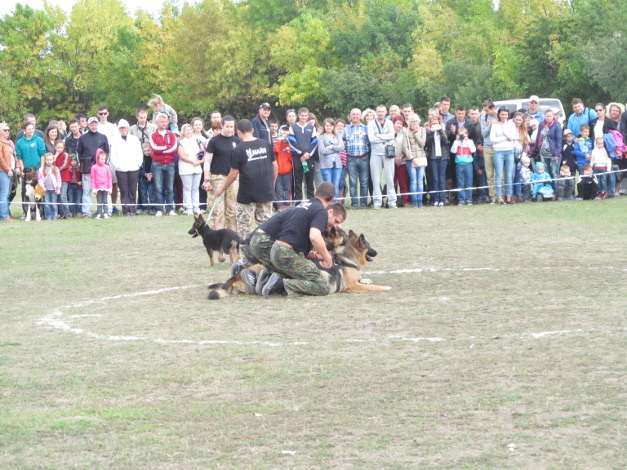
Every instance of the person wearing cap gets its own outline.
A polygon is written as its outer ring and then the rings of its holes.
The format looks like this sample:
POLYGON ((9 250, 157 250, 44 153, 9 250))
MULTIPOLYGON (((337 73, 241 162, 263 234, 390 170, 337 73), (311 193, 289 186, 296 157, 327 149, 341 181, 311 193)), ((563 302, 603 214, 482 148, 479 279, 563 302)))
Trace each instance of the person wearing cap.
POLYGON ((268 143, 272 145, 272 141, 271 134, 269 118, 271 113, 271 107, 269 103, 265 102, 259 106, 259 111, 257 116, 250 121, 253 127, 253 133, 254 137, 267 141, 268 143))
POLYGON ((79 161, 79 169, 81 173, 81 180, 83 193, 82 198, 82 210, 83 218, 89 218, 92 214, 92 197, 91 174, 91 168, 94 163, 97 150, 100 149, 109 155, 110 148, 107 136, 98 131, 99 120, 96 116, 88 118, 88 131, 79 138, 77 150, 79 161))
POLYGON ((136 212, 136 199, 139 170, 143 162, 143 152, 139 138, 130 133, 130 128, 129 124, 126 120, 121 119, 118 124, 119 136, 111 143, 111 148, 110 159, 115 171, 122 203, 122 211, 125 216, 133 216, 136 212))
POLYGON ((571 175, 575 175, 575 171, 577 170, 577 158, 574 149, 574 144, 572 131, 569 129, 565 129, 563 132, 563 139, 562 146, 561 163, 566 165, 570 168, 571 175))
POLYGON ((544 120, 543 114, 538 110, 539 102, 539 98, 536 94, 529 97, 528 108, 527 110, 520 110, 527 115, 531 117, 531 119, 535 119, 538 121, 538 125, 541 125, 544 120))

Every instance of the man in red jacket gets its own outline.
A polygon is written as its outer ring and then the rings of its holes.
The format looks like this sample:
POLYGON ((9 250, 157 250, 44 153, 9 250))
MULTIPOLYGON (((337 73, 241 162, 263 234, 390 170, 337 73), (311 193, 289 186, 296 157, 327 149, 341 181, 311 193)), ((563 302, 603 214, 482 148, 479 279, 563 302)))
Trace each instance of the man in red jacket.
POLYGON ((162 216, 163 203, 165 202, 165 212, 172 216, 177 215, 174 209, 174 182, 175 174, 174 155, 177 151, 178 145, 177 137, 173 132, 168 130, 169 124, 169 116, 165 113, 159 113, 156 119, 157 130, 150 137, 150 144, 152 151, 152 169, 157 209, 155 216, 162 216), (163 188, 165 188, 165 201, 163 201, 163 188))

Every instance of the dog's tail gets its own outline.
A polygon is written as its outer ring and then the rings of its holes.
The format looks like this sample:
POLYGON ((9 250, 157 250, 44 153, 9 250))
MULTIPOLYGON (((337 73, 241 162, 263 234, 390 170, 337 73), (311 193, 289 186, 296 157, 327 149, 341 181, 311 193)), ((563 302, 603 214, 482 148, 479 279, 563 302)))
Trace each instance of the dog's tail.
POLYGON ((224 283, 215 283, 208 286, 211 291, 208 296, 208 300, 219 300, 225 298, 230 295, 233 289, 234 282, 237 282, 238 276, 231 278, 224 283))
POLYGON ((228 293, 223 289, 220 288, 212 290, 211 291, 208 296, 208 300, 219 300, 224 298, 228 296, 228 293))

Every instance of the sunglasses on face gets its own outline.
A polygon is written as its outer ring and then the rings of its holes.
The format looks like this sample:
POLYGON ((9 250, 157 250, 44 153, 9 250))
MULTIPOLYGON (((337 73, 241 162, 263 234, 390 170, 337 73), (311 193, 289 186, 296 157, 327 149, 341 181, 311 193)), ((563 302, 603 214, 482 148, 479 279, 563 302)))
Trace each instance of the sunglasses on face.
POLYGON ((601 112, 606 111, 602 108, 597 109, 594 111, 598 112, 601 112))
POLYGON ((99 112, 98 115, 107 115, 110 113, 106 112, 99 112))

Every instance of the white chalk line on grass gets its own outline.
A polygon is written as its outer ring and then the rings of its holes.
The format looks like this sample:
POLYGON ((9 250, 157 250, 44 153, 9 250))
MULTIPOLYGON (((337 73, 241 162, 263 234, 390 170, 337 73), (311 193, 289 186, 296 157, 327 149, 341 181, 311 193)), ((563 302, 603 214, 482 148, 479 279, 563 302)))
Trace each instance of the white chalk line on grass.
MULTIPOLYGON (((598 329, 578 329, 506 334, 481 337, 473 336, 453 338, 433 337, 412 337, 392 335, 382 338, 348 339, 334 341, 318 342, 301 341, 293 342, 222 340, 195 340, 181 339, 177 340, 145 337, 146 336, 104 335, 71 326, 65 319, 66 315, 62 310, 81 308, 96 304, 105 303, 112 300, 162 294, 162 293, 204 287, 204 285, 187 285, 105 297, 79 302, 56 308, 36 323, 41 326, 46 326, 66 332, 89 337, 100 340, 119 342, 133 342, 148 341, 159 344, 224 345, 259 345, 275 347, 284 346, 318 345, 324 343, 362 343, 407 342, 415 343, 424 342, 432 343, 512 338, 519 339, 531 338, 535 339, 576 334, 584 334, 602 331, 598 329)), ((401 270, 386 272, 371 272, 367 274, 388 274, 451 271, 453 269, 443 269, 437 270, 428 268, 415 270, 401 270)), ((99 314, 78 314, 66 316, 72 319, 94 317, 103 317, 99 314)), ((474 271, 479 270, 498 271, 502 268, 478 268, 476 269, 461 269, 457 271, 474 271)), ((627 328, 612 328, 611 332, 626 332, 627 328)), ((550 268, 537 268, 541 269, 552 269, 550 268)))

